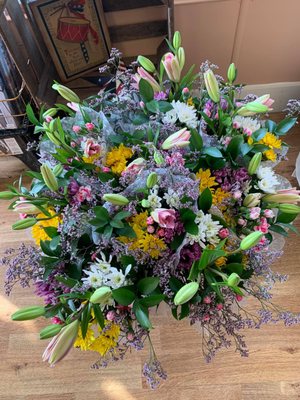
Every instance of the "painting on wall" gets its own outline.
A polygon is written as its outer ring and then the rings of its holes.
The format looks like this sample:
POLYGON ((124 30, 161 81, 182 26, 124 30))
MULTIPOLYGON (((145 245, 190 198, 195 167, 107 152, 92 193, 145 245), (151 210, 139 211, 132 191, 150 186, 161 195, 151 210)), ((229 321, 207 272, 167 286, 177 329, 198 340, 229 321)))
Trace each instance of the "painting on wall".
POLYGON ((66 82, 81 76, 102 64, 107 60, 109 54, 110 46, 109 36, 105 21, 101 0, 39 0, 30 2, 30 7, 48 48, 50 54, 62 81, 66 82))

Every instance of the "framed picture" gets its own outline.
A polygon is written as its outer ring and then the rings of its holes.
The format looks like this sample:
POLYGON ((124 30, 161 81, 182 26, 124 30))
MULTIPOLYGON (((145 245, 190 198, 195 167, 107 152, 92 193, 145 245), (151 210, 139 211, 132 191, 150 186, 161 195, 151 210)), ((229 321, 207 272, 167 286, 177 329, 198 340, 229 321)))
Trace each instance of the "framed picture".
POLYGON ((105 62, 108 57, 110 49, 110 43, 109 36, 105 21, 101 0, 38 0, 30 2, 30 7, 37 24, 41 32, 60 77, 63 82, 72 80, 94 69, 105 62))

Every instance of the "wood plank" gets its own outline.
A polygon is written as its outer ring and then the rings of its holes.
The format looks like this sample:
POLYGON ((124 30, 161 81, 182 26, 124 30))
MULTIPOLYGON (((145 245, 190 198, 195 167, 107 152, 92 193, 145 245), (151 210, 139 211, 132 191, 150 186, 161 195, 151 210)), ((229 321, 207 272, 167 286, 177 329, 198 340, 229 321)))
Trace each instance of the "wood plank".
POLYGON ((139 23, 126 25, 112 26, 108 28, 111 40, 114 43, 124 42, 133 40, 137 40, 155 37, 168 35, 168 24, 166 20, 160 21, 154 21, 143 23, 145 22, 139 23))
POLYGON ((125 10, 148 7, 163 5, 165 4, 163 0, 117 0, 119 1, 113 0, 102 0, 102 1, 104 12, 109 12, 125 10))

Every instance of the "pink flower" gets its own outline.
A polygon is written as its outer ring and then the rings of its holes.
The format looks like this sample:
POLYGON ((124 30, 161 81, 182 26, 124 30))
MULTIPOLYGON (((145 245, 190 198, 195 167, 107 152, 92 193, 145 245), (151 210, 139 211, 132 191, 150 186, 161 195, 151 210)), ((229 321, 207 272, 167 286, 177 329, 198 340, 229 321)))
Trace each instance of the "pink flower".
POLYGON ((169 78, 172 82, 179 82, 182 68, 181 69, 179 61, 176 55, 175 57, 174 54, 170 52, 169 52, 167 53, 166 53, 162 62, 169 78))
POLYGON ((260 215, 261 209, 260 207, 252 207, 250 210, 250 219, 254 219, 252 220, 258 219, 260 215))
POLYGON ((251 136, 252 134, 252 130, 251 130, 248 128, 244 128, 244 132, 247 136, 251 136))
POLYGON ((209 314, 205 314, 202 319, 205 323, 206 322, 210 320, 210 315, 209 314))
POLYGON ((138 67, 137 70, 138 73, 134 76, 135 82, 136 80, 136 85, 133 85, 138 87, 138 84, 141 78, 145 80, 150 84, 154 91, 155 92, 160 92, 161 90, 159 83, 155 80, 153 76, 152 76, 145 70, 141 67, 138 67))
POLYGON ((147 218, 147 223, 148 225, 152 225, 154 222, 153 218, 150 216, 148 217, 147 218))
POLYGON ((270 209, 265 209, 264 212, 264 216, 267 218, 273 218, 274 216, 274 212, 270 209))
POLYGON ((233 198, 237 200, 241 198, 242 194, 240 190, 239 192, 238 190, 233 193, 233 198))
POLYGON ((80 202, 82 203, 83 202, 86 200, 87 201, 91 201, 92 198, 91 189, 89 186, 80 186, 77 193, 76 194, 76 199, 80 202))
POLYGON ((53 324, 61 324, 63 325, 64 323, 61 319, 55 316, 56 317, 52 317, 51 320, 53 324))
POLYGON ((175 227, 176 218, 176 214, 175 210, 171 209, 157 208, 151 214, 151 215, 155 222, 157 222, 161 227, 170 229, 174 229, 175 227))
POLYGON ((166 162, 170 165, 180 166, 184 166, 185 161, 181 153, 177 152, 176 152, 171 155, 168 155, 166 158, 166 162))
POLYGON ((256 99, 255 101, 260 103, 268 107, 270 112, 273 109, 271 108, 270 108, 273 104, 275 100, 271 99, 269 94, 265 94, 267 95, 264 95, 256 99))
POLYGON ((49 115, 45 117, 45 121, 48 123, 50 123, 51 122, 53 118, 49 115))
POLYGON ((66 104, 68 105, 67 106, 73 110, 77 112, 78 111, 80 110, 79 105, 78 103, 70 102, 66 104))
POLYGON ((132 341, 133 341, 135 336, 134 335, 133 333, 129 332, 126 337, 127 337, 127 340, 132 341))
POLYGON ((83 143, 84 147, 84 156, 87 157, 92 156, 98 154, 100 154, 101 150, 101 148, 100 144, 93 141, 93 139, 88 139, 83 143))
POLYGON ((20 219, 24 219, 27 218, 27 214, 25 213, 19 213, 19 217, 20 219))
POLYGON ((243 300, 243 296, 238 294, 236 296, 236 300, 239 302, 243 300))
POLYGON ((92 131, 95 127, 96 126, 92 123, 89 122, 85 124, 85 126, 88 131, 92 131))
POLYGON ((81 131, 81 127, 77 125, 74 125, 72 128, 73 132, 78 133, 81 131))
POLYGON ((113 321, 115 318, 115 312, 113 311, 108 311, 108 313, 106 315, 106 319, 109 321, 113 321))
POLYGON ((260 225, 255 227, 254 230, 256 231, 260 231, 265 234, 268 233, 268 229, 270 225, 267 223, 267 219, 264 217, 262 217, 260 221, 260 225))
POLYGON ((103 167, 102 170, 102 172, 106 172, 104 173, 110 172, 110 168, 108 167, 103 167))
POLYGON ((189 140, 191 136, 190 132, 185 128, 184 128, 180 130, 171 135, 163 142, 162 146, 161 146, 163 150, 167 150, 172 148, 175 147, 184 147, 189 145, 189 140))
POLYGON ((222 303, 218 303, 216 306, 216 309, 219 311, 223 309, 223 304, 222 303))
POLYGON ((223 145, 228 146, 231 141, 232 138, 230 137, 224 137, 222 140, 222 144, 225 144, 223 145))
POLYGON ((145 107, 145 103, 142 101, 141 100, 139 104, 141 108, 144 108, 145 107))
POLYGON ((206 304, 210 304, 212 302, 211 297, 207 296, 206 295, 203 299, 203 302, 206 304))
POLYGON ((165 231, 162 227, 161 229, 158 229, 157 234, 157 236, 162 237, 166 236, 165 235, 165 231))
POLYGON ((151 234, 155 232, 155 228, 151 225, 148 225, 147 230, 147 232, 151 234))
POLYGON ((238 122, 234 121, 233 124, 233 128, 238 129, 240 128, 240 124, 238 122))
POLYGON ((139 172, 146 166, 146 162, 144 158, 141 157, 134 160, 130 163, 127 166, 124 172, 133 172, 137 174, 139 172))
POLYGON ((240 226, 246 226, 247 224, 247 223, 244 219, 240 218, 239 218, 237 222, 240 226))
POLYGON ((209 109, 205 108, 203 112, 209 117, 211 117, 211 111, 209 109))
POLYGON ((218 234, 221 239, 224 239, 228 237, 229 235, 229 230, 227 228, 223 228, 221 229, 220 229, 218 234))
POLYGON ((182 90, 182 93, 186 95, 189 94, 189 89, 186 87, 185 86, 182 90))
POLYGON ((294 187, 292 188, 286 189, 282 189, 277 191, 277 194, 285 194, 300 195, 300 190, 297 190, 296 187, 294 187))

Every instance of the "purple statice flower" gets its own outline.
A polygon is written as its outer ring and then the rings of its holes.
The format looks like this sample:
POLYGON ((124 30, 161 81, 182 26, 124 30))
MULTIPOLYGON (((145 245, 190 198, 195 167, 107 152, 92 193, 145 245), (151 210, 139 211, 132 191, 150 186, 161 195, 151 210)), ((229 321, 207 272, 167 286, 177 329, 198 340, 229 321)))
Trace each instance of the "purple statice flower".
POLYGON ((181 251, 180 254, 180 261, 177 268, 181 268, 189 270, 191 267, 194 261, 199 259, 201 255, 201 249, 199 244, 198 243, 194 243, 193 245, 184 246, 181 251))
POLYGON ((287 104, 287 105, 286 109, 282 110, 286 112, 288 117, 294 116, 298 116, 300 113, 300 99, 290 99, 287 104))
POLYGON ((160 362, 155 358, 155 359, 149 361, 144 364, 142 372, 143 372, 143 376, 146 378, 147 382, 151 389, 156 389, 159 385, 161 382, 161 380, 165 380, 167 379, 167 375, 165 371, 163 369, 160 362))
POLYGON ((213 171, 213 174, 216 178, 216 182, 218 182, 223 190, 229 192, 243 191, 246 187, 250 179, 249 175, 246 168, 242 167, 235 170, 229 167, 225 167, 218 170, 213 171))
POLYGON ((43 298, 46 305, 55 305, 59 303, 59 295, 69 293, 71 289, 56 280, 56 276, 63 274, 63 267, 58 267, 60 268, 52 272, 47 278, 43 280, 41 279, 35 282, 35 292, 38 296, 43 298))
POLYGON ((4 265, 7 268, 4 286, 6 294, 9 295, 13 287, 17 282, 24 288, 29 287, 31 282, 34 282, 42 278, 44 270, 41 264, 41 256, 40 252, 36 247, 22 243, 18 249, 14 249, 10 248, 5 251, 4 256, 0 261, 0 264, 4 265))
POLYGON ((159 92, 155 92, 154 97, 154 99, 158 101, 162 100, 166 100, 167 98, 167 94, 165 92, 161 91, 159 92))
POLYGON ((80 186, 74 178, 70 178, 70 182, 68 186, 68 193, 70 196, 74 196, 76 195, 78 191, 80 186))

